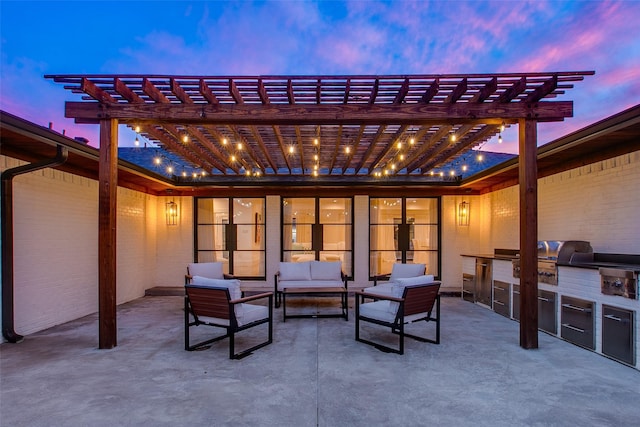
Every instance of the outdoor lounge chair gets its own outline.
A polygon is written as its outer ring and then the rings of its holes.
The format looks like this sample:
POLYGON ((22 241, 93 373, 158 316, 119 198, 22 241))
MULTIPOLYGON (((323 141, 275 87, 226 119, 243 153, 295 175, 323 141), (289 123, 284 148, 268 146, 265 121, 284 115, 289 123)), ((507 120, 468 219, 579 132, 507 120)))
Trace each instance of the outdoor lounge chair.
POLYGON ((440 340, 440 298, 439 294, 440 282, 429 283, 404 286, 395 284, 394 291, 394 296, 382 296, 361 291, 355 293, 355 340, 371 345, 383 351, 404 354, 404 340, 405 336, 424 342, 439 344, 440 340), (360 337, 360 321, 368 322, 391 328, 391 332, 399 336, 399 344, 398 349, 368 340, 360 337), (419 321, 435 321, 435 339, 405 333, 405 324, 412 323, 419 321), (373 302, 365 302, 366 299, 376 300, 373 302), (435 318, 432 314, 435 304, 435 318))
POLYGON ((272 307, 273 293, 268 292, 248 297, 240 298, 239 286, 232 284, 228 287, 193 285, 184 285, 186 290, 184 311, 185 315, 185 350, 190 351, 202 348, 213 342, 229 337, 229 353, 230 359, 240 359, 252 353, 253 351, 272 343, 273 331, 273 311, 272 307), (268 339, 250 348, 237 353, 235 351, 235 334, 242 331, 268 322, 268 339), (222 328, 226 330, 226 334, 191 345, 189 334, 190 327, 204 325, 222 328), (267 298, 269 303, 265 306, 246 303, 267 298))

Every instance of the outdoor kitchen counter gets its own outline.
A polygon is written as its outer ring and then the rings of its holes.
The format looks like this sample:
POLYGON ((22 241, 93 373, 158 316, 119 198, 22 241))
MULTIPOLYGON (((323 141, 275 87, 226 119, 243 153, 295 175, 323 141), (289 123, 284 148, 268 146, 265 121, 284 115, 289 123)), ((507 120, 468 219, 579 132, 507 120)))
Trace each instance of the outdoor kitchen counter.
POLYGON ((636 273, 640 273, 640 264, 629 264, 609 262, 598 262, 576 263, 562 263, 558 262, 558 267, 571 267, 589 269, 597 270, 600 268, 614 268, 634 271, 636 273))

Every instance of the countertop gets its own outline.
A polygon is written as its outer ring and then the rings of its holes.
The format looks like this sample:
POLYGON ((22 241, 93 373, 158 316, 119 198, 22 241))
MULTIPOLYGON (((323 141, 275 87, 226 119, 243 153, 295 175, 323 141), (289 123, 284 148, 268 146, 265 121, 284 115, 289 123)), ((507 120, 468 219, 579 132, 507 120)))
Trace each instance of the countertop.
POLYGON ((520 258, 515 256, 514 256, 490 254, 461 254, 461 256, 467 257, 480 258, 484 258, 496 260, 512 261, 513 259, 520 258))

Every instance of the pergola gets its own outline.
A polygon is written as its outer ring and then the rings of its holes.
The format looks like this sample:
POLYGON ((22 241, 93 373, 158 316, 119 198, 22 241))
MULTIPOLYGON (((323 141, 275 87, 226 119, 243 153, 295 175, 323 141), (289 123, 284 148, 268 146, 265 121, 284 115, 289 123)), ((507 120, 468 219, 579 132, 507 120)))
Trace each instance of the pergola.
POLYGON ((83 97, 80 102, 66 102, 66 115, 80 123, 100 124, 99 207, 99 348, 111 348, 116 345, 116 208, 118 124, 127 125, 164 149, 179 156, 204 173, 206 178, 191 183, 189 177, 175 176, 171 180, 176 186, 241 185, 249 178, 261 177, 257 184, 349 186, 363 183, 393 185, 460 185, 444 176, 432 175, 432 171, 496 135, 502 127, 517 124, 519 132, 521 295, 520 345, 525 348, 537 348, 537 122, 561 121, 573 115, 573 102, 554 100, 593 71, 569 72, 447 75, 253 76, 78 75, 45 75, 83 97))

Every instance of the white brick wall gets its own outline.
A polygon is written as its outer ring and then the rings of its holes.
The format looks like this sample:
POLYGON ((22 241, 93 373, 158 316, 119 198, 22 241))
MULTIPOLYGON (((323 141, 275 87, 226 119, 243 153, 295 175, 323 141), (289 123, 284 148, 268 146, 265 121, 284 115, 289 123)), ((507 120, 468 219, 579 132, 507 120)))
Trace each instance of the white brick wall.
MULTIPOLYGON (((96 312, 98 307, 98 182, 52 169, 44 169, 15 177, 13 181, 14 209, 14 319, 16 333, 25 335, 96 312)), ((168 278, 169 285, 183 284, 186 259, 192 253, 191 232, 191 197, 180 204, 187 209, 183 216, 186 228, 165 229, 164 221, 155 221, 161 211, 164 216, 164 199, 118 187, 117 220, 117 302, 122 303, 143 296, 145 290, 168 278)), ((0 165, 3 171, 25 163, 0 155, 0 165)))

